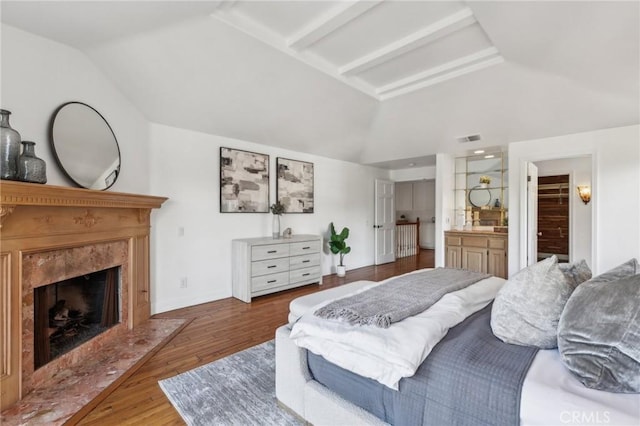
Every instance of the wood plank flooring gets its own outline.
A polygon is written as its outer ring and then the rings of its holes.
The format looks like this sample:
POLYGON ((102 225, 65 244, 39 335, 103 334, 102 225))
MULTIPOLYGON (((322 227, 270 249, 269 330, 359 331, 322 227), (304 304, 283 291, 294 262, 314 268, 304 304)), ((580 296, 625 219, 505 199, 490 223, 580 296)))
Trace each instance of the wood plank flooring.
POLYGON ((323 286, 313 285, 256 298, 249 304, 230 298, 156 315, 157 318, 185 318, 192 319, 191 323, 87 415, 79 424, 87 425, 180 425, 184 423, 157 384, 158 380, 170 377, 272 339, 276 328, 286 323, 290 301, 297 297, 358 280, 380 281, 389 277, 422 268, 434 266, 434 250, 422 250, 418 255, 400 259, 393 263, 356 269, 348 272, 346 278, 339 278, 334 275, 325 276, 323 286))

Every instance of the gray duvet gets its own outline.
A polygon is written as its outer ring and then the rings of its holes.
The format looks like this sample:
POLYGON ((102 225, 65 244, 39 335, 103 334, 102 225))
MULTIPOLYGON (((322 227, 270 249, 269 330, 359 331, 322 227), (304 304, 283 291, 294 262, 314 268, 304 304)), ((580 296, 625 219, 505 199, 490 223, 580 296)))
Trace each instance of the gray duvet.
POLYGON ((450 330, 443 340, 438 344, 412 377, 402 379, 397 392, 373 380, 362 377, 334 365, 308 351, 308 364, 314 379, 353 403, 363 408, 392 425, 518 425, 522 384, 532 360, 537 352, 537 348, 512 345, 502 342, 493 335, 490 328, 491 304, 450 330))

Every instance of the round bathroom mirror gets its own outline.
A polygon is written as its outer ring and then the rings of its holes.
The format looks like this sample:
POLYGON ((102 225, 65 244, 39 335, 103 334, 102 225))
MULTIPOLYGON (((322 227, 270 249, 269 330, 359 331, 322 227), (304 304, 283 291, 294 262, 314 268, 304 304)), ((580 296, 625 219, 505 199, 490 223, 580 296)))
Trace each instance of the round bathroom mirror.
POLYGON ((468 197, 470 204, 476 207, 481 207, 488 206, 491 201, 492 196, 490 190, 486 188, 479 186, 474 186, 469 192, 468 197))
POLYGON ((104 190, 112 186, 118 178, 120 171, 121 159, 120 152, 116 137, 108 123, 100 113, 89 105, 79 102, 69 102, 60 106, 53 114, 50 127, 50 141, 54 155, 63 172, 78 186, 89 189, 104 190))

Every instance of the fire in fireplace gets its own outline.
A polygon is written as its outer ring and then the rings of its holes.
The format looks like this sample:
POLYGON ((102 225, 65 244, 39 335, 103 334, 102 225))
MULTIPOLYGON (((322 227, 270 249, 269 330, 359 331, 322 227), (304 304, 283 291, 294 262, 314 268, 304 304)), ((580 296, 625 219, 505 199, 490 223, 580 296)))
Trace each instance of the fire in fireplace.
POLYGON ((104 270, 54 283, 34 289, 34 368, 37 369, 63 354, 86 342, 120 322, 119 276, 120 266, 104 270))

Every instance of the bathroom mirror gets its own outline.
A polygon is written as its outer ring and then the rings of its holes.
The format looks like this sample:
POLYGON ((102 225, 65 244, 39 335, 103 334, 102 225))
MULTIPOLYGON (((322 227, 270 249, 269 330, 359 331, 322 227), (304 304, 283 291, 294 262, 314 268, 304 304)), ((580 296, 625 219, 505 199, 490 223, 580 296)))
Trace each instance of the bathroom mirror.
POLYGON ((475 186, 470 190, 468 195, 469 203, 474 207, 483 207, 488 206, 491 201, 492 197, 490 190, 486 188, 479 186, 475 186))
POLYGON ((108 123, 100 113, 89 105, 79 102, 69 102, 60 106, 53 114, 50 125, 50 141, 53 153, 61 169, 74 184, 87 189, 104 190, 112 186, 118 178, 120 171, 121 159, 120 152, 116 137, 108 123))

